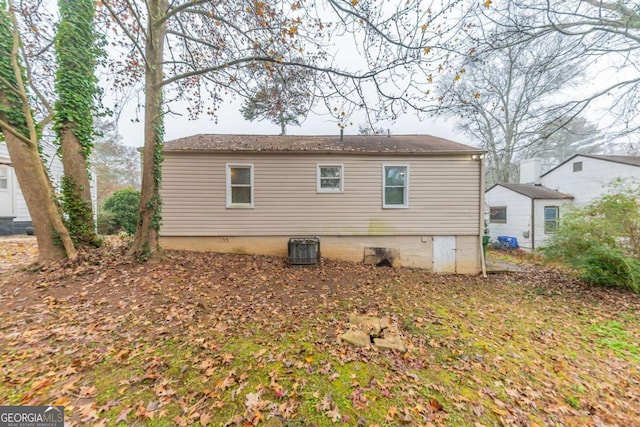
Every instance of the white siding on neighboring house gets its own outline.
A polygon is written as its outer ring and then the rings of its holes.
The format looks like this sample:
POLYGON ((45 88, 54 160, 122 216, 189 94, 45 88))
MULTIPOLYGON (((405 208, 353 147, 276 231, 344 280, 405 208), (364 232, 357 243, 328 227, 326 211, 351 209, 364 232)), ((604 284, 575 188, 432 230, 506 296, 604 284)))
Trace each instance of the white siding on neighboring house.
POLYGON ((559 209, 559 220, 560 222, 562 217, 572 206, 571 200, 547 199, 539 199, 534 200, 535 214, 535 228, 533 236, 535 240, 534 244, 536 249, 542 248, 553 235, 553 233, 545 232, 544 209, 547 207, 557 206, 559 209))
POLYGON ((621 163, 579 155, 545 174, 541 178, 542 185, 560 192, 575 196, 574 202, 575 206, 585 205, 609 192, 610 184, 618 178, 631 182, 640 183, 640 167, 621 163), (575 167, 580 170, 574 172, 574 165, 578 162, 582 162, 581 167, 575 167))
POLYGON ((0 186, 0 217, 15 217, 15 180, 12 167, 10 165, 10 161, 7 149, 4 142, 0 142, 0 178, 2 182, 0 186))
MULTIPOLYGON (((531 226, 531 210, 532 204, 530 198, 501 186, 496 186, 487 191, 485 198, 485 203, 489 208, 494 207, 506 207, 507 211, 507 219, 505 223, 495 223, 489 222, 488 226, 490 238, 492 242, 496 242, 498 236, 509 236, 516 237, 520 246, 526 249, 531 249, 531 238, 530 234, 531 226), (529 237, 524 236, 528 233, 529 237)), ((491 219, 487 218, 488 222, 491 219)))
POLYGON ((19 190, 13 167, 9 164, 11 163, 7 147, 5 142, 0 142, 0 167, 3 168, 7 178, 7 189, 0 189, 0 217, 8 218, 12 218, 16 216, 19 190))
POLYGON ((573 207, 587 204, 601 197, 612 189, 611 184, 618 179, 629 184, 640 184, 640 166, 633 166, 638 163, 638 157, 628 156, 586 155, 577 155, 544 174, 540 179, 541 185, 532 185, 538 182, 537 175, 540 163, 540 159, 529 159, 521 164, 522 184, 498 184, 486 192, 486 206, 506 206, 508 211, 506 224, 489 223, 489 234, 494 241, 501 235, 517 237, 520 247, 527 249, 538 249, 544 246, 553 235, 550 229, 545 230, 545 207, 558 207, 558 224, 566 212, 573 207), (534 211, 532 216, 532 202, 534 211))
MULTIPOLYGON (((8 173, 10 184, 9 191, 5 193, 0 190, 0 216, 14 217, 14 222, 29 223, 31 219, 27 206, 17 179, 15 173, 13 166, 8 166, 8 173), (10 212, 9 216, 4 214, 10 212)), ((60 180, 63 174, 63 167, 61 162, 56 155, 56 150, 54 146, 45 142, 46 143, 42 143, 43 151, 42 158, 47 169, 53 185, 56 190, 59 190, 60 180)), ((0 142, 0 158, 5 158, 10 161, 8 150, 5 142, 0 142)))
POLYGON ((553 223, 557 225, 561 217, 571 204, 571 196, 553 191, 538 185, 526 184, 498 184, 487 191, 485 197, 486 205, 490 208, 506 207, 507 211, 506 219, 503 223, 499 222, 490 222, 488 228, 492 241, 497 241, 498 236, 510 236, 516 238, 520 247, 528 250, 539 249, 553 234, 552 226, 545 229, 545 207, 557 207, 556 212, 560 214, 553 223))

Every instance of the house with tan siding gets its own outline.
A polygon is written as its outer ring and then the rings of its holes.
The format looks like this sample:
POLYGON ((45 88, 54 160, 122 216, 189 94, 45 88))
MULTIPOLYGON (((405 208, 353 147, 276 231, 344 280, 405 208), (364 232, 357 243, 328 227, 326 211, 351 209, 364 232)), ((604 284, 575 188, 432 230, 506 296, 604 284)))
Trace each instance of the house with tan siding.
POLYGON ((447 273, 478 274, 481 270, 484 194, 481 150, 448 140, 427 135, 385 136, 273 136, 234 135, 196 135, 165 143, 161 193, 163 203, 160 243, 163 248, 287 256, 289 238, 305 236, 319 237, 322 257, 362 262, 371 253, 388 253, 393 265, 424 268, 447 273))

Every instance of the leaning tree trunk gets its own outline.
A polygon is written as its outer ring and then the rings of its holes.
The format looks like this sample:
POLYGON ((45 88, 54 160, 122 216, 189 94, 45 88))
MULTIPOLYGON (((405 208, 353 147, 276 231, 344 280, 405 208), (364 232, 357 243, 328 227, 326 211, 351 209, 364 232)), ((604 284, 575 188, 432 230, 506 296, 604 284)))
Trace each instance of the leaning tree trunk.
POLYGON ((5 131, 3 133, 15 172, 17 178, 31 216, 38 244, 39 254, 39 261, 45 262, 61 259, 65 257, 76 258, 76 252, 61 216, 50 181, 35 144, 27 144, 9 132, 5 131), (63 245, 58 244, 58 239, 63 245))
POLYGON ((166 21, 163 19, 168 8, 168 0, 149 0, 147 4, 149 15, 149 22, 147 28, 147 37, 145 49, 145 130, 143 154, 142 180, 138 221, 135 238, 129 254, 139 260, 145 260, 154 255, 158 249, 158 232, 160 227, 161 213, 161 202, 159 192, 161 177, 162 151, 164 132, 164 127, 162 107, 163 73, 162 69, 164 42, 166 31, 166 21))
POLYGON ((20 33, 11 0, 8 5, 3 4, 0 10, 0 127, 8 149, 17 178, 30 214, 37 238, 39 250, 39 261, 57 260, 65 257, 76 258, 76 251, 62 218, 48 174, 40 157, 38 146, 38 137, 25 85, 24 71, 19 62, 20 33))

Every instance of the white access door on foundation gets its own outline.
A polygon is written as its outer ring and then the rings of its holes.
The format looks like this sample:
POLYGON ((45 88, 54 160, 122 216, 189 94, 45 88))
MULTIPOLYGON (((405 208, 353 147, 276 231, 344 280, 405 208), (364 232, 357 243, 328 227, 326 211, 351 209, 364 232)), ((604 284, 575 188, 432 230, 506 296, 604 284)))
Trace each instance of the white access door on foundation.
POLYGON ((456 273, 456 236, 433 236, 433 271, 439 273, 456 273))

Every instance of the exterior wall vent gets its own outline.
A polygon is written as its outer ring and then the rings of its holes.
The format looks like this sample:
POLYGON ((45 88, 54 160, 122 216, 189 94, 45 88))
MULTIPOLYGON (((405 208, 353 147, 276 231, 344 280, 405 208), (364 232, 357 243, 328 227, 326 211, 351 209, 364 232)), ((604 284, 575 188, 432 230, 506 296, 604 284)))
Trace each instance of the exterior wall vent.
POLYGON ((295 237, 288 240, 288 262, 292 265, 317 265, 320 261, 320 241, 319 237, 295 237))

